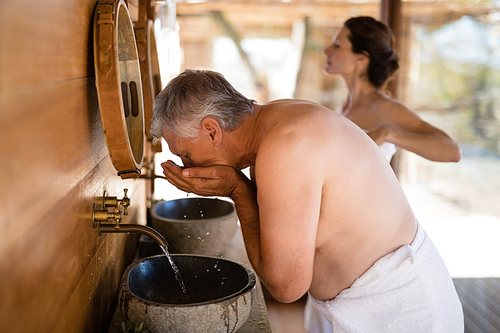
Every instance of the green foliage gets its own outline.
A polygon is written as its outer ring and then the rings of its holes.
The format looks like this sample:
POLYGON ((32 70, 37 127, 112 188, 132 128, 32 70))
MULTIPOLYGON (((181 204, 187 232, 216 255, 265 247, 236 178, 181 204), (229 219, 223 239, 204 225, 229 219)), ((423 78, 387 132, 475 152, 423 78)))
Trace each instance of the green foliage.
POLYGON ((460 121, 455 123, 455 129, 450 134, 461 141, 476 144, 493 153, 500 154, 500 71, 496 68, 486 65, 461 63, 435 58, 432 62, 420 63, 420 77, 418 89, 414 94, 413 104, 416 109, 430 111, 434 110, 439 113, 450 112, 460 116, 460 121))
POLYGON ((136 323, 133 321, 128 321, 127 323, 123 322, 121 323, 123 333, 150 333, 149 329, 142 322, 140 323, 136 323))

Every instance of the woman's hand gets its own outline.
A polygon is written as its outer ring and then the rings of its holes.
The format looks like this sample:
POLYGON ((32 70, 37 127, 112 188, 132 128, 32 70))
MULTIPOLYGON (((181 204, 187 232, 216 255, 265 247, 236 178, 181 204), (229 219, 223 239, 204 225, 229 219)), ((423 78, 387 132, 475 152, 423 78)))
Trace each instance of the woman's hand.
POLYGON ((384 126, 382 126, 373 131, 367 132, 367 135, 379 146, 381 146, 385 141, 386 143, 386 138, 389 132, 389 131, 388 127, 384 126))
POLYGON ((165 175, 168 181, 181 190, 190 193, 194 193, 201 196, 219 196, 230 197, 236 187, 242 180, 238 171, 229 166, 217 165, 206 167, 195 167, 185 168, 177 166, 173 161, 168 161, 161 164, 165 175))

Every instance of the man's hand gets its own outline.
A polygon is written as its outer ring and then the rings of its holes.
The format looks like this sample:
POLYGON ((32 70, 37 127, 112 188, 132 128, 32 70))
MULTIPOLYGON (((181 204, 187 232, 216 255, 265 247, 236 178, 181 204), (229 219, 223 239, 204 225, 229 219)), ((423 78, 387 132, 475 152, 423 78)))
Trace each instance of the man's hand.
POLYGON ((206 167, 197 167, 183 168, 178 166, 172 161, 168 161, 161 164, 165 175, 168 181, 181 190, 190 193, 194 193, 201 196, 219 196, 230 197, 236 187, 241 180, 239 172, 229 166, 218 165, 206 167))

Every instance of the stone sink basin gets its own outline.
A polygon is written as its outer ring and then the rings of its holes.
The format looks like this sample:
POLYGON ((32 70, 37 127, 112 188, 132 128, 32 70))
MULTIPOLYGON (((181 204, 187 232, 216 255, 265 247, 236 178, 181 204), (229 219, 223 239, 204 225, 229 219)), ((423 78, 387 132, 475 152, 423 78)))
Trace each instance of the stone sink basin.
POLYGON ((255 301, 256 281, 254 272, 248 267, 240 263, 222 258, 197 255, 173 254, 172 258, 182 276, 186 291, 184 294, 180 283, 176 278, 173 269, 165 255, 159 255, 137 260, 128 267, 124 273, 120 287, 119 300, 122 312, 126 319, 146 325, 151 332, 181 332, 192 333, 235 332, 246 322, 255 301))
POLYGON ((199 197, 189 197, 180 199, 156 202, 150 209, 152 227, 163 235, 169 244, 170 253, 199 254, 211 256, 221 256, 232 241, 238 228, 238 219, 235 208, 233 203, 225 200, 199 197))

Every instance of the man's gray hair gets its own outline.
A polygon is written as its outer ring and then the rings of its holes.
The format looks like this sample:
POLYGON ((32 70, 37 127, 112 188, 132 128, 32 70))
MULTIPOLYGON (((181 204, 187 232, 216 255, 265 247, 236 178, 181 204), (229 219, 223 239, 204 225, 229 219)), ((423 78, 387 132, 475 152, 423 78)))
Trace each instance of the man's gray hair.
POLYGON ((161 139, 164 130, 168 130, 181 137, 195 138, 201 129, 201 123, 204 118, 209 117, 215 119, 223 131, 232 132, 243 123, 245 114, 253 112, 253 101, 245 97, 234 88, 220 73, 206 70, 186 70, 169 82, 162 92, 157 95, 156 99, 150 134, 157 140, 161 139))

